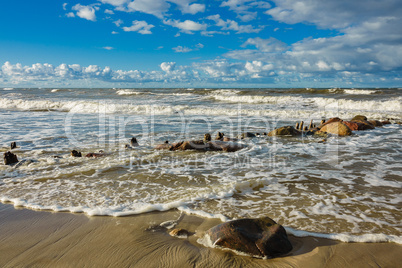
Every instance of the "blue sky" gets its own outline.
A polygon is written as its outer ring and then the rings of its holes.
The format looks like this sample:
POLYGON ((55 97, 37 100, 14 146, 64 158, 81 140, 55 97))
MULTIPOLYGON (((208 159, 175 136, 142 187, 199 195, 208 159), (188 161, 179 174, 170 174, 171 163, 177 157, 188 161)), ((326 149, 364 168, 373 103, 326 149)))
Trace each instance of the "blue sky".
POLYGON ((0 86, 7 87, 401 87, 402 55, 402 4, 400 0, 368 1, 335 0, 275 0, 271 1, 237 0, 220 1, 164 0, 13 0, 2 2, 0 9, 0 86))

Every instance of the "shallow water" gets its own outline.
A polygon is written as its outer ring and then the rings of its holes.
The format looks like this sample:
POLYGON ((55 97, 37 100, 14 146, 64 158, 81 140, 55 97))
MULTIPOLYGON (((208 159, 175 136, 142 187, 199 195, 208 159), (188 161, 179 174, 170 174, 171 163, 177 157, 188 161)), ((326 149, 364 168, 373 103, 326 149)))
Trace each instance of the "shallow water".
POLYGON ((294 125, 296 121, 309 122, 312 118, 317 124, 323 118, 338 116, 347 120, 357 114, 363 114, 372 119, 386 119, 401 120, 401 89, 8 89, 0 91, 1 151, 5 151, 13 140, 20 147, 12 151, 21 159, 30 160, 16 168, 0 165, 0 200, 31 208, 63 211, 84 212, 89 215, 105 215, 120 216, 174 208, 205 217, 216 217, 226 220, 234 218, 270 216, 296 235, 310 234, 348 241, 392 241, 401 243, 402 125, 393 124, 372 130, 355 132, 354 136, 338 138, 333 137, 322 143, 320 138, 273 138, 262 135, 240 141, 248 147, 235 153, 186 151, 182 152, 157 151, 152 148, 166 140, 173 141, 201 139, 208 131, 214 137, 219 130, 232 137, 244 132, 263 133, 283 125, 294 125), (74 149, 86 153, 104 150, 108 155, 101 158, 72 158, 69 152, 74 149), (141 146, 133 150, 125 150, 124 146, 132 136, 136 136, 141 146))

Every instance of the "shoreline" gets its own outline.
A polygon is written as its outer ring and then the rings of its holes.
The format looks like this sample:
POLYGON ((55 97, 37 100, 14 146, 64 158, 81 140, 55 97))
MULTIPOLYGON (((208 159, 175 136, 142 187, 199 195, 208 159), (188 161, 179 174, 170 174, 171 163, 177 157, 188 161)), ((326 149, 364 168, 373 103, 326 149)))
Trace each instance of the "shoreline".
POLYGON ((207 219, 192 215, 184 214, 176 228, 183 228, 194 234, 186 239, 173 237, 160 228, 150 228, 164 222, 179 219, 181 212, 177 210, 172 210, 164 212, 152 212, 125 217, 95 216, 90 217, 82 213, 38 211, 15 207, 11 204, 0 203, 0 267, 81 267, 85 266, 94 267, 226 267, 340 267, 397 267, 402 261, 402 245, 394 243, 346 243, 323 238, 309 237, 296 237, 289 234, 289 239, 293 246, 293 250, 285 256, 272 259, 260 259, 237 255, 231 251, 205 247, 197 243, 197 239, 208 229, 220 223, 219 219, 207 219))

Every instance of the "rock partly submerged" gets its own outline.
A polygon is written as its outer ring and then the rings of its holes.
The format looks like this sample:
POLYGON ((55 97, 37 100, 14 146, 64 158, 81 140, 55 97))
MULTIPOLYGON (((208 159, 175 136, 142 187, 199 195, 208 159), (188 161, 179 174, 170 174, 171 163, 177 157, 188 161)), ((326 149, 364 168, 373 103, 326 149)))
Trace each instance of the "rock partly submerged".
POLYGON ((287 234, 284 228, 269 217, 262 217, 264 218, 252 219, 242 219, 226 222, 218 225, 208 230, 206 234, 213 246, 231 249, 240 252, 245 253, 252 256, 264 258, 271 258, 283 255, 291 251, 293 247, 288 239, 287 234))

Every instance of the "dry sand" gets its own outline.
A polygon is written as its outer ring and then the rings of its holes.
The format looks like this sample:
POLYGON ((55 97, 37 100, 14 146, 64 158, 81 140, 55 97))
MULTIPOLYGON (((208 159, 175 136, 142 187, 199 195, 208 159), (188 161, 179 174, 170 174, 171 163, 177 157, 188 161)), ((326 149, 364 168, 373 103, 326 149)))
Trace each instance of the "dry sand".
POLYGON ((187 239, 182 239, 169 236, 165 230, 156 228, 148 229, 163 222, 179 218, 180 212, 175 210, 164 212, 158 212, 126 217, 89 217, 83 214, 57 213, 24 209, 15 209, 11 204, 0 204, 0 267, 139 267, 143 268, 156 267, 316 267, 400 267, 402 260, 402 245, 391 243, 343 243, 330 240, 311 237, 301 238, 290 236, 294 249, 288 256, 266 260, 236 255, 230 251, 208 248, 198 244, 196 240, 204 231, 221 222, 217 220, 205 219, 185 214, 178 226, 195 233, 187 239))

